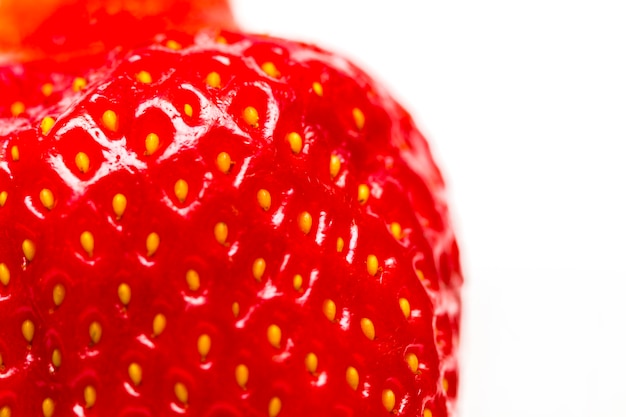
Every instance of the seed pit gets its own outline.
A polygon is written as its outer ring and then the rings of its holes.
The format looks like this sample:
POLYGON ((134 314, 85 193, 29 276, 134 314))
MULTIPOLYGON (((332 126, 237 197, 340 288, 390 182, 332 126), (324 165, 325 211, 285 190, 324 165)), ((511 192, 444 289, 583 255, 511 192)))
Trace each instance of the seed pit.
POLYGON ((129 146, 140 158, 149 162, 154 161, 166 150, 173 140, 174 134, 174 128, 172 125, 171 118, 164 113, 161 109, 151 107, 147 109, 134 121, 132 130, 128 138, 129 146))
POLYGON ((251 132, 262 131, 264 126, 268 121, 269 100, 267 94, 261 89, 255 86, 244 85, 239 87, 239 92, 234 98, 230 108, 231 113, 241 128, 245 131, 251 132))
POLYGON ((92 136, 83 128, 77 127, 63 134, 58 142, 57 147, 62 157, 64 164, 73 175, 82 180, 87 180, 93 177, 104 161, 102 150, 102 146, 96 142, 92 136))

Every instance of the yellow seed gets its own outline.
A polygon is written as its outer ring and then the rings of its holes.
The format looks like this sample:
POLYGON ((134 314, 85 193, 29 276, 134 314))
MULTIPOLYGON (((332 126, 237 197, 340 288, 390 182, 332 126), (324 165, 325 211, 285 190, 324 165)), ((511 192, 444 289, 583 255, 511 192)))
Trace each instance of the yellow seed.
POLYGON ((147 256, 150 257, 154 255, 158 248, 160 243, 160 238, 158 234, 154 232, 153 232, 148 235, 146 242, 147 256))
POLYGON ((426 408, 423 413, 423 417, 432 417, 432 411, 430 409, 426 408))
POLYGON ((102 337, 102 327, 100 323, 95 321, 90 324, 89 329, 89 334, 92 344, 96 344, 99 343, 102 337))
POLYGON ((7 201, 8 194, 6 191, 2 191, 1 193, 0 191, 0 207, 3 207, 6 203, 6 199, 7 201))
POLYGON ((220 35, 216 37, 215 42, 219 44, 224 44, 224 45, 228 43, 225 37, 221 35, 220 35))
POLYGON ((54 200, 54 196, 51 190, 45 188, 40 191, 40 195, 39 195, 41 203, 46 209, 51 210, 54 206, 55 201, 54 200))
POLYGON ((279 397, 272 397, 268 405, 268 413, 269 417, 276 417, 280 412, 282 407, 282 403, 279 397))
POLYGON ((88 385, 84 390, 84 394, 85 408, 89 409, 89 408, 93 407, 96 401, 96 391, 94 387, 90 385, 88 385))
POLYGON ((58 368, 60 367, 62 362, 62 358, 61 353, 59 349, 54 349, 52 353, 51 360, 52 365, 56 368, 58 368))
POLYGON ((296 291, 300 291, 302 289, 303 279, 302 275, 298 274, 295 274, 293 278, 293 286, 296 291))
POLYGON ((22 324, 21 328, 24 339, 30 344, 32 341, 34 337, 35 328, 34 323, 30 320, 26 319, 22 324))
POLYGON ((55 119, 49 116, 47 116, 43 118, 43 119, 40 126, 41 127, 41 131, 43 135, 47 135, 53 126, 55 122, 55 119))
POLYGON ((0 283, 1 283, 5 286, 9 285, 10 279, 10 272, 6 264, 4 263, 0 263, 0 283))
POLYGON ((231 309, 232 312, 234 317, 236 318, 239 316, 240 312, 240 306, 238 302, 233 302, 231 309))
POLYGON ((159 136, 154 133, 150 133, 146 136, 145 141, 145 147, 146 149, 145 154, 149 156, 151 155, 158 149, 159 145, 159 136))
POLYGON ((296 132, 290 132, 286 137, 286 139, 290 146, 291 150, 294 154, 298 154, 300 153, 302 149, 303 143, 301 135, 296 132))
POLYGON ((216 162, 218 169, 223 173, 228 173, 230 170, 232 165, 232 161, 230 156, 229 154, 225 152, 221 152, 217 157, 216 162))
POLYGON ((243 389, 245 389, 249 376, 249 371, 247 366, 243 364, 240 364, 236 367, 235 372, 235 378, 238 385, 243 389))
POLYGON ((20 151, 17 145, 13 145, 12 147, 11 145, 11 158, 15 161, 19 161, 20 159, 20 151))
POLYGON ((360 184, 358 187, 357 196, 358 201, 361 205, 366 203, 368 199, 370 194, 370 190, 368 186, 364 184, 360 184))
POLYGON ((52 296, 53 302, 57 308, 60 306, 64 300, 66 294, 66 290, 64 285, 59 283, 54 286, 52 292, 52 296))
POLYGON ((80 172, 84 173, 88 171, 90 166, 90 160, 88 156, 88 155, 83 152, 78 152, 75 157, 75 163, 77 167, 80 172))
POLYGON ((11 156, 13 160, 14 161, 18 161, 20 158, 19 150, 17 146, 15 145, 14 144, 11 148, 11 156))
POLYGON ((55 408, 55 404, 51 398, 46 398, 42 403, 42 408, 43 416, 46 417, 52 417, 54 413, 55 408))
POLYGON ((117 114, 113 111, 111 110, 107 110, 103 113, 102 117, 102 121, 105 127, 109 130, 113 132, 115 132, 118 130, 119 126, 117 114))
POLYGON ((120 219, 124 213, 126 209, 127 205, 127 200, 124 194, 118 193, 113 197, 112 204, 113 210, 118 220, 119 219, 120 219))
POLYGON ((153 336, 157 336, 161 335, 165 328, 166 324, 166 319, 164 315, 160 313, 154 317, 153 322, 153 336))
POLYGON ((179 402, 183 404, 183 405, 187 405, 188 404, 189 396, 187 388, 183 383, 177 382, 174 386, 174 391, 175 395, 179 402))
POLYGON ((374 340, 375 336, 375 329, 373 324, 371 320, 367 318, 362 318, 360 322, 361 328, 364 335, 370 340, 374 340))
POLYGON ((192 117, 193 115, 193 107, 189 104, 185 103, 187 104, 184 104, 184 112, 188 117, 192 117))
POLYGON ((27 261, 31 262, 33 259, 35 255, 36 249, 34 244, 31 240, 27 239, 25 239, 22 244, 22 249, 25 257, 27 261))
POLYGON ((321 83, 319 82, 313 82, 312 86, 314 93, 321 97, 323 94, 323 88, 321 83))
POLYGON ((418 370, 419 366, 419 361, 416 354, 412 353, 407 353, 405 357, 405 360, 408 366, 412 373, 416 374, 418 370))
POLYGON ((150 73, 144 70, 142 70, 136 74, 136 80, 142 83, 147 84, 151 83, 152 81, 152 77, 150 73))
POLYGON ((447 392, 449 388, 449 383, 447 379, 445 378, 443 378, 442 381, 442 390, 443 388, 444 392, 447 392))
POLYGON ((137 386, 141 383, 142 379, 142 369, 140 365, 136 363, 131 363, 128 368, 128 373, 129 377, 135 386, 137 386))
POLYGON ((280 346, 282 336, 282 332, 280 328, 280 327, 275 324, 271 324, 267 329, 267 338, 270 344, 274 347, 278 349, 280 346))
POLYGON ((214 230, 214 235, 216 239, 219 244, 224 245, 226 242, 228 235, 228 226, 223 222, 219 222, 215 225, 214 230))
POLYGON ((175 195, 179 201, 180 203, 184 203, 188 195, 188 193, 189 189, 188 184, 185 180, 181 179, 177 180, 174 186, 174 191, 175 195))
POLYGON ((11 408, 7 405, 0 408, 0 417, 11 417, 11 408))
POLYGON ((346 380, 349 386, 354 390, 358 389, 359 380, 359 376, 358 371, 354 368, 355 367, 349 366, 346 371, 346 380))
POLYGON ((264 259, 262 258, 257 258, 253 263, 252 270, 254 278, 258 281, 261 281, 261 279, 265 271, 266 267, 266 263, 264 259))
POLYGON ((179 50, 183 47, 182 46, 179 42, 172 40, 167 40, 165 44, 166 47, 172 50, 179 50))
POLYGON ((118 287, 118 297, 120 301, 124 306, 128 306, 129 303, 131 299, 131 290, 130 286, 126 283, 121 283, 118 287))
POLYGON ((408 319, 410 316, 411 310, 409 301, 405 298, 400 298, 399 301, 399 305, 402 312, 405 318, 408 319))
POLYGON ((365 122, 365 117, 361 109, 355 107, 352 111, 352 115, 354 120, 355 125, 360 131, 363 127, 365 122))
POLYGON ((25 106, 23 102, 18 101, 13 103, 12 103, 10 107, 11 114, 15 117, 16 117, 24 113, 25 109, 25 106))
POLYGON ((341 167, 341 161, 338 155, 334 154, 332 154, 330 158, 330 162, 329 166, 330 174, 331 178, 335 178, 339 172, 341 167))
POLYGON ((368 274, 372 276, 374 276, 378 273, 379 269, 379 263, 378 259, 375 255, 369 254, 366 261, 366 266, 368 274))
POLYGON ((399 223, 395 222, 392 222, 390 226, 390 231, 393 237, 398 240, 402 238, 402 229, 399 223))
POLYGON ((41 90, 42 94, 47 97, 48 97, 53 93, 54 87, 52 83, 46 83, 42 85, 41 90))
POLYGON ((318 363, 318 359, 316 354, 311 352, 306 355, 305 360, 305 364, 307 371, 311 373, 311 374, 315 374, 317 371, 318 363))
POLYGON ((36 250, 34 243, 29 239, 25 239, 22 243, 22 249, 24 256, 28 262, 31 262, 34 258, 36 250))
POLYGON ((84 231, 80 236, 80 242, 83 249, 87 254, 89 257, 93 257, 94 245, 94 237, 92 233, 88 231, 84 231))
POLYGON ((257 200, 261 208, 266 211, 270 208, 271 204, 271 196, 269 192, 265 189, 260 189, 257 193, 257 200))
POLYGON ((324 314, 328 320, 333 321, 335 320, 336 312, 336 305, 333 300, 329 299, 327 299, 323 302, 322 309, 324 314))
POLYGON ((244 109, 243 114, 243 118, 246 123, 252 127, 257 128, 259 125, 259 116, 258 112, 255 107, 249 106, 244 109))
POLYGON ((344 247, 344 242, 343 238, 339 237, 338 236, 336 246, 337 252, 342 252, 344 247))
POLYGON ((280 73, 273 62, 266 62, 261 65, 261 69, 268 75, 273 78, 279 78, 281 74, 280 73))
POLYGON ((393 391, 389 389, 384 389, 382 392, 382 403, 384 407, 387 411, 391 413, 394 409, 395 405, 395 395, 393 391))
POLYGON ((191 269, 186 272, 186 281, 188 286, 191 291, 196 291, 199 289, 200 285, 200 280, 198 272, 192 269, 191 269))
POLYGON ((312 218, 311 214, 305 211, 301 213, 298 217, 298 225, 300 229, 304 234, 308 234, 310 232, 312 225, 312 218))
POLYGON ((423 271, 419 269, 418 269, 415 271, 417 276, 420 282, 425 280, 425 277, 423 271))
POLYGON ((211 87, 216 88, 220 88, 221 86, 221 79, 220 75, 216 72, 211 72, 207 75, 206 79, 206 83, 211 87))
POLYGON ((83 90, 86 86, 87 82, 85 78, 81 77, 78 77, 74 79, 72 86, 73 91, 76 92, 83 90))
POLYGON ((211 344, 211 340, 208 334, 203 334, 198 337, 197 344, 197 350, 201 357, 201 360, 204 361, 210 350, 211 344))

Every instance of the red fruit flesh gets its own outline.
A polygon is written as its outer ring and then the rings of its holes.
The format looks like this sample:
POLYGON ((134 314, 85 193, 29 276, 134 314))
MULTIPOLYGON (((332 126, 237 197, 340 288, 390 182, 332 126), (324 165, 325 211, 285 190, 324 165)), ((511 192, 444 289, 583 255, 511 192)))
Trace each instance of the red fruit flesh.
POLYGON ((388 415, 438 417, 455 415, 461 274, 456 242, 449 222, 443 182, 425 141, 408 115, 380 86, 346 60, 311 46, 277 39, 223 31, 217 38, 169 31, 154 44, 128 52, 121 50, 59 62, 48 60, 0 67, 0 171, 0 411, 15 416, 383 416, 388 415))

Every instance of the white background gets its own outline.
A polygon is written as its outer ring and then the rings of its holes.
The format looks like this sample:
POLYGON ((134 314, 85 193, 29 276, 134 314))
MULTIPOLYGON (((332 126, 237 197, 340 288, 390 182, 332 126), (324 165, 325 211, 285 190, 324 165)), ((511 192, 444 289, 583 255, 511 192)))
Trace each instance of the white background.
POLYGON ((466 277, 461 412, 462 417, 625 416, 626 412, 626 134, 626 2, 618 0, 433 1, 283 0, 232 0, 240 23, 248 30, 310 41, 347 55, 385 83, 411 112, 429 140, 447 179, 462 251, 466 277))

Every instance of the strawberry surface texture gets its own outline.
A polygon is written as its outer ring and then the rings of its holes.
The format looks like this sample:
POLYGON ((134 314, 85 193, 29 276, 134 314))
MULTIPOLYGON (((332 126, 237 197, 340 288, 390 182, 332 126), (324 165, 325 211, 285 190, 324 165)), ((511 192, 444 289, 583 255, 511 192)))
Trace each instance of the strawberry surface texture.
POLYGON ((0 417, 105 416, 136 417, 163 416, 233 417, 260 416, 455 416, 457 394, 461 273, 457 244, 450 223, 444 185, 426 142, 409 115, 378 83, 345 59, 311 45, 231 30, 159 30, 135 45, 123 45, 59 58, 59 54, 6 63, 0 70, 0 417))

